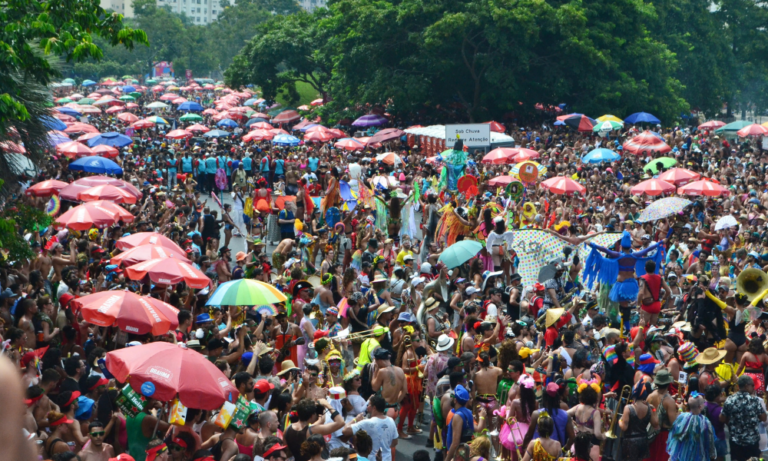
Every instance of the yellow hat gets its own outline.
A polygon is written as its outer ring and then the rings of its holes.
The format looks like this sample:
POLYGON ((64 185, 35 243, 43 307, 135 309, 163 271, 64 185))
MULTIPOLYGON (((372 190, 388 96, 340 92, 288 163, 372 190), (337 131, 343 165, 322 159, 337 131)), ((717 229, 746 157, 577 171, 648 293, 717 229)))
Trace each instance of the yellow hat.
POLYGON ((531 349, 527 347, 522 347, 518 352, 519 357, 524 360, 526 359, 533 354, 540 351, 540 349, 531 349))
POLYGON ((303 231, 303 224, 300 219, 296 219, 295 222, 294 226, 296 230, 301 231, 303 231))
POLYGON ((546 314, 545 325, 547 328, 553 325, 562 317, 565 312, 565 308, 555 308, 553 309, 547 309, 546 314))
POLYGON ((555 231, 558 232, 564 227, 570 227, 571 223, 568 221, 561 221, 560 223, 555 225, 554 228, 555 231))

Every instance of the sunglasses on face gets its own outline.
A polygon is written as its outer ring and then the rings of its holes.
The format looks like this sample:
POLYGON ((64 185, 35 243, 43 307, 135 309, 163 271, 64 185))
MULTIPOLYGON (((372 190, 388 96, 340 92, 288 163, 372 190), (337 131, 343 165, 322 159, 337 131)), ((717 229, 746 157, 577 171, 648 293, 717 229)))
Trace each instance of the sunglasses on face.
POLYGON ((317 377, 320 375, 315 373, 310 373, 309 376, 312 377, 317 377))
POLYGON ((90 435, 94 437, 98 437, 103 436, 105 435, 105 431, 98 431, 94 432, 91 432, 90 435))
POLYGON ((174 444, 170 446, 172 451, 177 452, 182 452, 186 449, 180 445, 179 445, 174 444))

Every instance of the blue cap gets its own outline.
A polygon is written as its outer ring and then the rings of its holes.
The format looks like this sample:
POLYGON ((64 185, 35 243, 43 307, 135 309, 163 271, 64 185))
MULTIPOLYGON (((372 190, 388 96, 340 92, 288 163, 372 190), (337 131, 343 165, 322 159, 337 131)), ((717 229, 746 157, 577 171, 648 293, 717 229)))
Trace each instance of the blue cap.
POLYGON ((200 232, 196 231, 191 231, 193 232, 190 232, 186 235, 190 238, 192 238, 196 235, 197 235, 201 236, 200 232))
POLYGON ((398 321, 403 321, 408 323, 412 323, 416 321, 412 313, 408 312, 401 312, 398 317, 398 321))
POLYGON ((243 364, 247 366, 249 364, 253 357, 253 352, 245 352, 244 354, 243 352, 241 359, 243 363, 243 364))
POLYGON ((196 318, 196 323, 204 323, 212 321, 211 316, 207 313, 202 313, 204 314, 199 314, 196 318))
POLYGON ((455 394, 455 398, 459 403, 463 404, 468 402, 470 397, 468 392, 466 388, 459 384, 459 385, 456 386, 454 396, 455 394))
POLYGON ((80 396, 77 400, 78 404, 78 408, 75 413, 75 418, 79 420, 86 420, 90 419, 92 410, 94 405, 94 400, 89 398, 85 396, 80 396))

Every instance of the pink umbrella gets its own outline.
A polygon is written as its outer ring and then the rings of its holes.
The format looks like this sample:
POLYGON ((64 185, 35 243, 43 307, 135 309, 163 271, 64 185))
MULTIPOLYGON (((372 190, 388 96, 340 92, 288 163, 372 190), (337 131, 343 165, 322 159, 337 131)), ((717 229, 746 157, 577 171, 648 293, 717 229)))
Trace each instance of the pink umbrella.
POLYGON ((271 120, 275 123, 287 123, 295 121, 301 118, 300 114, 294 110, 287 110, 280 113, 271 120))
POLYGON ((120 179, 98 175, 96 176, 89 176, 76 180, 71 184, 78 185, 82 185, 90 187, 94 187, 102 185, 111 185, 122 188, 127 190, 138 198, 141 198, 143 194, 134 186, 128 182, 120 179))
POLYGON ((96 132, 91 132, 82 135, 77 138, 76 137, 76 141, 81 142, 81 143, 86 142, 91 139, 100 135, 102 133, 96 132))
POLYGON ((79 308, 85 320, 90 323, 100 326, 110 326, 117 325, 119 329, 130 333, 142 335, 150 333, 156 336, 163 335, 169 331, 178 327, 178 310, 169 304, 147 296, 141 296, 129 291, 102 291, 75 299, 71 302, 75 309, 79 308))
POLYGON ((251 118, 261 118, 268 119, 272 118, 268 115, 269 114, 256 112, 250 115, 251 118))
POLYGON ((78 195, 78 199, 85 202, 89 202, 99 200, 105 200, 117 203, 127 203, 131 204, 136 203, 137 197, 127 191, 127 190, 110 185, 103 185, 101 186, 97 186, 81 192, 78 195))
POLYGON ((154 232, 139 232, 119 239, 116 243, 116 247, 121 250, 126 251, 139 246, 148 244, 156 246, 162 246, 181 254, 185 253, 183 249, 177 245, 174 241, 161 234, 154 232))
POLYGON ((69 184, 65 182, 56 180, 47 180, 36 184, 30 187, 25 190, 25 194, 38 197, 47 197, 58 193, 69 184))
POLYGON ((172 139, 182 139, 189 138, 193 136, 193 134, 187 131, 178 129, 172 131, 167 134, 166 135, 167 138, 172 139))
POLYGON ((356 150, 362 150, 366 147, 363 144, 353 138, 347 138, 336 142, 334 145, 337 149, 341 149, 353 151, 356 150))
POLYGON ((694 172, 683 168, 671 168, 657 177, 661 180, 679 187, 696 180, 700 178, 700 174, 694 172))
POLYGON ((135 103, 130 102, 126 104, 125 108, 130 110, 139 108, 139 105, 135 103))
POLYGON ((184 282, 190 287, 196 289, 202 289, 210 285, 211 281, 207 276, 187 262, 178 259, 170 258, 160 258, 150 260, 131 266, 126 269, 126 275, 132 280, 140 280, 147 276, 156 284, 169 285, 173 285, 184 282))
POLYGON ((179 95, 172 93, 165 93, 167 94, 163 94, 159 99, 165 101, 171 101, 175 99, 179 98, 179 95))
POLYGON ((84 123, 79 122, 75 122, 62 131, 66 133, 93 133, 98 134, 99 132, 97 128, 92 125, 84 123))
POLYGON ((518 179, 512 176, 498 176, 488 181, 488 184, 492 186, 505 186, 509 184, 514 181, 518 181, 518 179))
POLYGON ((275 134, 268 130, 258 129, 250 132, 243 136, 243 141, 248 142, 253 141, 257 141, 270 140, 274 138, 275 134))
POLYGON ((258 122, 256 123, 251 125, 250 127, 253 131, 255 129, 270 130, 274 128, 272 125, 266 122, 258 122))
POLYGON ((527 160, 538 159, 541 155, 536 151, 531 149, 523 148, 516 148, 511 150, 517 151, 513 159, 515 163, 520 163, 527 160))
POLYGON ((677 193, 682 195, 699 196, 719 196, 728 194, 728 190, 724 187, 712 181, 705 179, 695 181, 679 188, 678 189, 677 193))
POLYGON ((214 109, 208 108, 210 109, 206 109, 201 113, 204 115, 217 115, 218 113, 218 111, 214 109))
POLYGON ((128 124, 136 122, 139 120, 139 117, 133 114, 129 113, 122 113, 118 115, 117 114, 117 118, 123 122, 128 124))
POLYGON ((116 106, 108 108, 105 112, 108 114, 114 114, 123 112, 125 109, 124 107, 116 106))
POLYGON ((185 131, 193 132, 200 132, 204 133, 210 131, 210 129, 203 125, 199 124, 195 124, 185 128, 185 131))
POLYGON ((556 194, 561 194, 570 195, 577 192, 582 194, 586 191, 585 187, 572 179, 567 177, 555 177, 542 182, 541 185, 543 188, 547 189, 556 194))
POLYGON ((675 191, 676 187, 672 184, 659 179, 654 178, 642 182, 632 187, 630 191, 633 195, 639 195, 646 194, 652 196, 656 196, 665 193, 670 193, 675 191))
POLYGON ((313 106, 322 106, 324 102, 322 97, 314 100, 310 103, 313 106))
POLYGON ((101 200, 96 200, 98 201, 88 202, 88 204, 101 207, 113 212, 117 215, 117 220, 126 223, 131 223, 135 221, 135 216, 130 213, 129 211, 117 204, 111 201, 101 200))
POLYGON ((119 154, 119 150, 113 146, 103 145, 96 145, 92 150, 93 154, 101 156, 107 158, 116 158, 119 154))
POLYGON ((713 130, 721 127, 726 125, 726 123, 721 121, 713 120, 704 123, 698 126, 699 131, 700 130, 713 130))
POLYGON ((491 164, 507 164, 514 163, 514 156, 519 153, 517 149, 509 148, 497 148, 492 150, 482 158, 482 163, 491 164))
POLYGON ((172 100, 171 103, 175 105, 178 105, 188 101, 187 99, 182 97, 178 97, 178 98, 172 100))
POLYGON ((81 231, 89 230, 94 227, 99 228, 104 228, 115 224, 118 220, 116 213, 103 207, 97 206, 90 204, 83 204, 69 210, 55 219, 54 227, 58 229, 65 228, 81 231))
POLYGON ((57 153, 65 155, 69 158, 74 159, 79 157, 90 156, 94 155, 91 149, 87 146, 79 142, 73 141, 58 144, 55 148, 57 153))
POLYGON ((334 139, 334 135, 325 131, 316 130, 305 135, 302 139, 306 142, 327 142, 334 139))
POLYGON ((143 119, 137 121, 132 123, 130 126, 135 129, 141 129, 150 128, 156 125, 155 124, 155 123, 149 120, 143 119))
POLYGON ((275 135, 282 134, 290 134, 289 132, 283 129, 279 128, 274 128, 268 131, 270 131, 275 135))
POLYGON ((118 265, 129 266, 153 259, 164 258, 175 258, 187 261, 186 253, 167 248, 160 245, 145 244, 133 248, 112 258, 111 262, 118 265))
POLYGON ((768 128, 758 124, 751 124, 737 131, 737 135, 740 137, 748 137, 752 136, 756 137, 761 136, 765 136, 768 132, 768 128))

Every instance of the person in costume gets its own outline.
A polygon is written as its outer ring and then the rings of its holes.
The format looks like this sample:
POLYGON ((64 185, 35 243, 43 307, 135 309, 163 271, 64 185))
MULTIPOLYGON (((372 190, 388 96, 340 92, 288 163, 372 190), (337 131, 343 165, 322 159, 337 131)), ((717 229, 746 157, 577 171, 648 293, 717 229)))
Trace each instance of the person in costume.
POLYGON ((715 433, 713 425, 706 416, 701 414, 704 403, 703 397, 699 396, 688 399, 689 413, 680 413, 674 421, 667 440, 666 449, 670 461, 706 460, 718 457, 715 445, 715 433))
POLYGON ((506 225, 502 216, 497 216, 493 221, 493 229, 488 235, 486 241, 486 249, 493 259, 494 271, 504 270, 506 278, 510 275, 509 270, 511 266, 511 262, 508 258, 508 252, 511 248, 514 242, 514 236, 513 232, 506 229, 506 225))
POLYGON ((405 374, 406 382, 408 391, 405 397, 401 402, 400 416, 397 428, 401 438, 409 439, 411 434, 418 434, 423 431, 414 425, 414 420, 419 407, 423 381, 422 368, 412 342, 410 335, 405 335, 400 345, 395 366, 402 368, 405 374), (408 419, 407 433, 403 433, 403 426, 406 421, 408 419))
MULTIPOLYGON (((632 252, 632 236, 628 231, 624 231, 620 243, 621 251, 614 251, 591 242, 587 244, 592 248, 586 262, 584 272, 584 278, 586 286, 591 289, 596 281, 611 287, 608 298, 612 301, 619 303, 622 313, 624 328, 629 331, 630 321, 629 306, 638 300, 639 286, 635 275, 645 275, 645 261, 652 259, 644 257, 660 246, 661 242, 656 242, 645 249, 637 252, 632 252)), ((662 251, 656 251, 653 257, 657 268, 661 267, 662 251)))
POLYGON ((536 223, 535 219, 537 215, 537 211, 535 206, 532 202, 527 202, 523 204, 522 211, 519 216, 520 224, 519 229, 530 229, 536 227, 536 223))

